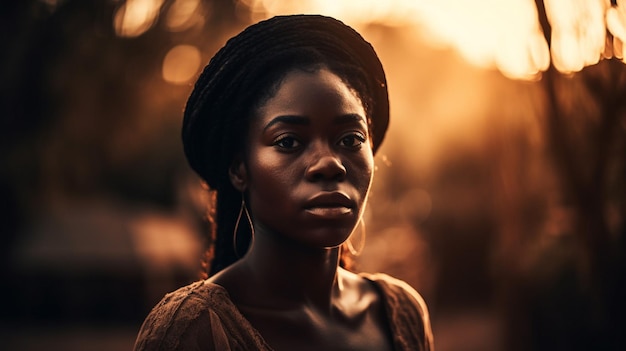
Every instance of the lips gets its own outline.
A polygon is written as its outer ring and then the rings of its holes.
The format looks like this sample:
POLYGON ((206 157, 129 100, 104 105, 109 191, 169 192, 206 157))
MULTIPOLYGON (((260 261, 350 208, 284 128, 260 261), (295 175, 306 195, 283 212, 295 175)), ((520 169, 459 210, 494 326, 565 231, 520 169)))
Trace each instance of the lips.
POLYGON ((341 192, 322 192, 307 200, 304 207, 306 212, 317 217, 329 218, 335 218, 350 215, 356 207, 356 203, 345 194, 341 192))

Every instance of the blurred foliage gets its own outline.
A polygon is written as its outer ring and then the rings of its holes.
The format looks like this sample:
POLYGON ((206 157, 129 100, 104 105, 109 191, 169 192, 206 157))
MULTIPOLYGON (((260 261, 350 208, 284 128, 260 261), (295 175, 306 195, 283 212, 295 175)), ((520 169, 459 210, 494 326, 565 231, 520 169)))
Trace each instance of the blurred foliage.
MULTIPOLYGON (((49 1, 3 1, 0 26, 6 34, 1 40, 2 50, 0 94, 2 99, 0 192, 2 200, 2 271, 5 284, 20 284, 35 275, 43 291, 53 286, 56 278, 66 282, 85 280, 81 283, 56 284, 58 289, 83 289, 82 300, 93 293, 98 280, 87 277, 64 278, 63 273, 73 277, 73 272, 55 272, 53 267, 39 267, 37 272, 17 267, 15 262, 21 259, 16 252, 41 237, 68 236, 63 231, 80 230, 85 235, 96 235, 99 228, 85 228, 72 224, 71 216, 95 218, 94 226, 102 218, 118 221, 129 221, 132 213, 148 210, 166 213, 196 210, 186 191, 190 173, 183 156, 178 132, 185 100, 192 85, 170 85, 161 78, 162 59, 170 48, 179 43, 197 45, 202 51, 202 60, 206 62, 234 29, 241 26, 232 1, 208 1, 203 14, 205 20, 183 32, 170 32, 162 25, 163 17, 141 37, 125 38, 115 36, 112 16, 120 5, 119 1, 103 0, 93 1, 69 0, 49 1)), ((134 291, 144 289, 144 278, 139 274, 141 261, 126 267, 127 271, 108 272, 112 266, 103 260, 100 267, 107 272, 92 272, 91 276, 102 276, 101 282, 113 279, 110 274, 119 274, 119 285, 135 280, 134 291)), ((47 315, 46 308, 38 310, 36 301, 19 301, 36 306, 21 312, 18 301, 7 314, 47 315)), ((150 300, 138 305, 132 318, 142 318, 154 301, 150 300)), ((204 214, 199 209, 191 214, 201 221, 204 214)), ((125 230, 133 224, 123 222, 118 227, 125 230)), ((186 272, 183 282, 194 278, 186 272)), ((165 11, 173 2, 169 1, 162 6, 165 11)), ((126 318, 127 312, 112 308, 126 318)), ((14 291, 17 296, 21 294, 23 287, 14 291)), ((95 302, 100 295, 91 295, 95 302)))

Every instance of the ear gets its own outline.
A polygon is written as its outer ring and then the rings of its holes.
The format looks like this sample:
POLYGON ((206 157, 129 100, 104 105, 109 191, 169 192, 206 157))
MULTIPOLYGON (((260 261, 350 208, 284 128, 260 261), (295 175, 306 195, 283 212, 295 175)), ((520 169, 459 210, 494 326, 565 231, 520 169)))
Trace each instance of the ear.
POLYGON ((231 183, 234 187, 236 189, 241 192, 245 192, 247 185, 247 172, 244 163, 240 157, 236 157, 229 168, 229 176, 231 183))

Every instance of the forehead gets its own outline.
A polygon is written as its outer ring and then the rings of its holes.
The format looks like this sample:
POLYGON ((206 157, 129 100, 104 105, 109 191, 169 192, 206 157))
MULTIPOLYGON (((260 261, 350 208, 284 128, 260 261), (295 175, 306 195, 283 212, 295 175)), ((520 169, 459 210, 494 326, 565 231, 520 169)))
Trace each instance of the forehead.
POLYGON ((313 116, 320 114, 357 114, 365 117, 365 111, 362 103, 355 91, 351 88, 337 75, 325 68, 321 68, 314 71, 293 70, 286 74, 280 83, 274 95, 258 108, 258 115, 270 118, 275 115, 288 114, 313 116))

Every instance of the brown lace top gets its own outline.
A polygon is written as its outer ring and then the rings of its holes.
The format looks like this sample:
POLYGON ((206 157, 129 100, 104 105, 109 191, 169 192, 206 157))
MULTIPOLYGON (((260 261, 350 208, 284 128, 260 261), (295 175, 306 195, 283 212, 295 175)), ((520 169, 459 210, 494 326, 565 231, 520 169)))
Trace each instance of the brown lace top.
MULTIPOLYGON (((198 281, 168 294, 155 306, 142 325, 135 344, 135 351, 206 350, 259 350, 268 351, 272 350, 260 334, 244 317, 230 299, 226 290, 219 285, 203 281, 198 281)), ((400 351, 416 350, 421 351, 434 351, 432 333, 427 309, 423 300, 417 292, 404 282, 384 274, 362 274, 363 277, 373 282, 377 287, 381 295, 393 337, 394 349, 400 351)))

